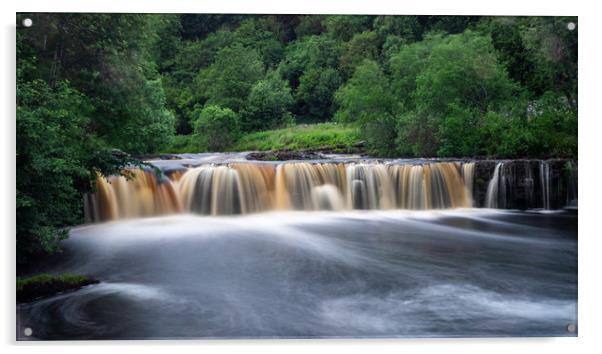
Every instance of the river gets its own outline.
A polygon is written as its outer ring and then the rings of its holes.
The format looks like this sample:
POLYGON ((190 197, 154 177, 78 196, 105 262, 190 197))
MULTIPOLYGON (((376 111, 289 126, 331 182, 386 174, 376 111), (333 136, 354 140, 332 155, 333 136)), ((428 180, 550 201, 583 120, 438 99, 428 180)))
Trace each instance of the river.
MULTIPOLYGON (((332 169, 298 164, 293 172, 275 167, 213 166, 212 182, 201 176, 203 167, 185 166, 189 170, 166 179, 153 179, 119 190, 116 183, 104 187, 108 196, 94 199, 97 217, 104 215, 104 221, 72 228, 59 262, 46 269, 52 273, 69 272, 88 275, 101 280, 100 284, 17 306, 18 339, 97 339, 403 337, 577 336, 566 328, 577 323, 577 208, 516 210, 473 207, 473 166, 449 165, 386 168, 347 166, 332 169), (334 186, 323 194, 314 193, 330 181, 334 186), (187 188, 181 186, 190 171, 196 171, 187 188), (278 185, 278 173, 289 173, 285 184, 278 185), (150 203, 163 203, 170 207, 144 208, 150 203), (33 330, 30 337, 23 336, 25 327, 33 330), (278 204, 283 195, 289 204, 278 204), (223 203, 238 203, 235 209, 223 203), (169 190, 159 187, 169 182, 169 190)), ((493 163, 487 195, 505 174, 493 163)), ((156 163, 165 171, 179 171, 174 162, 156 163)), ((552 198, 535 190, 534 199, 552 198)), ((509 186, 518 185, 518 177, 509 186)))

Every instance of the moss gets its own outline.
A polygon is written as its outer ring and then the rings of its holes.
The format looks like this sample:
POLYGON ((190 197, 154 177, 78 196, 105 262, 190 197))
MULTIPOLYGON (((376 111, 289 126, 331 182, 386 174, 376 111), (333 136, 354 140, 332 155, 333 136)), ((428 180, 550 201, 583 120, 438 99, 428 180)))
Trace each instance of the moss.
POLYGON ((23 279, 17 279, 16 287, 17 295, 17 302, 28 302, 39 298, 51 296, 60 293, 71 290, 75 290, 87 285, 100 283, 99 281, 82 275, 69 274, 53 275, 44 273, 23 279))

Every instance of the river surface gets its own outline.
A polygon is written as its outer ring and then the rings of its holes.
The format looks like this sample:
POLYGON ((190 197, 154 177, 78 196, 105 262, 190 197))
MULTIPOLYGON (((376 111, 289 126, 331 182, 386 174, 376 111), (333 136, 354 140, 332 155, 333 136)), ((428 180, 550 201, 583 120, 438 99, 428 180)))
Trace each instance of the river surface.
POLYGON ((570 324, 577 325, 577 211, 573 210, 551 212, 480 209, 460 209, 440 211, 404 211, 400 210, 327 212, 282 211, 236 216, 206 216, 185 214, 126 220, 81 226, 72 230, 59 263, 48 271, 86 274, 101 280, 100 284, 19 306, 17 310, 18 339, 126 339, 229 338, 536 336, 576 336, 566 328, 570 324), (24 328, 32 328, 32 337, 23 336, 24 328))

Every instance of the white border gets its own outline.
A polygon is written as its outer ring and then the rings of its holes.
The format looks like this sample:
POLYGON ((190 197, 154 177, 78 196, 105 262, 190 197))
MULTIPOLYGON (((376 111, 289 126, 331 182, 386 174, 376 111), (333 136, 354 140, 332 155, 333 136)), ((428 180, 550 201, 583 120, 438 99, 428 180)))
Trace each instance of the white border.
POLYGON ((3 49, 1 57, 2 79, 2 108, 0 145, 2 149, 2 175, 0 187, 0 223, 5 231, 0 234, 3 242, 2 276, 0 336, 7 352, 34 352, 59 351, 64 354, 85 352, 102 353, 115 348, 130 350, 143 346, 146 353, 157 353, 165 351, 172 347, 180 353, 214 350, 219 352, 298 353, 339 351, 345 353, 375 352, 382 353, 398 353, 402 351, 413 353, 433 352, 456 353, 560 353, 565 354, 601 350, 600 304, 602 298, 600 281, 602 232, 599 227, 600 183, 600 124, 602 117, 599 112, 601 74, 600 31, 601 14, 595 10, 594 2, 561 1, 551 0, 541 2, 520 0, 476 1, 465 0, 443 1, 328 0, 318 1, 227 0, 125 1, 121 0, 81 1, 57 0, 16 0, 12 3, 2 2, 2 33, 3 49), (166 12, 189 13, 315 13, 366 14, 527 15, 579 15, 579 187, 580 193, 579 240, 579 338, 445 339, 314 340, 153 341, 117 342, 15 343, 14 285, 15 181, 15 12, 140 12, 151 13, 166 12))

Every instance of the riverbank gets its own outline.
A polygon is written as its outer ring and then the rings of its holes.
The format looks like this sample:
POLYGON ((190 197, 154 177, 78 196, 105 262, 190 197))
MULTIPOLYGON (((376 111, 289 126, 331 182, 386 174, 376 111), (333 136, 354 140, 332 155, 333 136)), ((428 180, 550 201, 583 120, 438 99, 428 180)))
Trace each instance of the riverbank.
POLYGON ((18 303, 30 302, 38 299, 52 296, 61 293, 77 290, 85 286, 99 283, 99 281, 83 275, 67 274, 54 275, 43 273, 23 279, 17 279, 16 286, 16 299, 18 303))
MULTIPOLYGON (((360 137, 358 128, 348 125, 332 123, 322 123, 318 124, 303 124, 285 128, 249 133, 240 137, 234 145, 227 149, 227 151, 258 151, 281 150, 292 150, 296 151, 305 150, 328 151, 332 153, 352 153, 363 152, 365 145, 360 137)), ((177 135, 172 144, 165 152, 170 153, 189 153, 200 152, 193 135, 177 135)))

